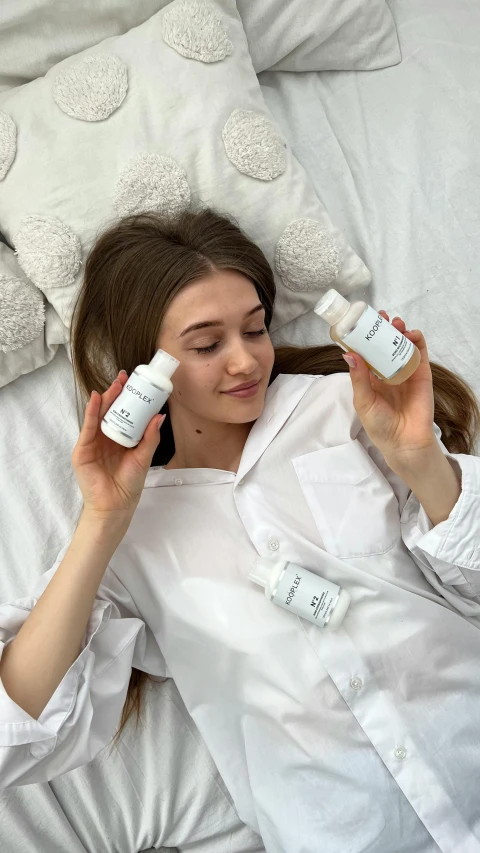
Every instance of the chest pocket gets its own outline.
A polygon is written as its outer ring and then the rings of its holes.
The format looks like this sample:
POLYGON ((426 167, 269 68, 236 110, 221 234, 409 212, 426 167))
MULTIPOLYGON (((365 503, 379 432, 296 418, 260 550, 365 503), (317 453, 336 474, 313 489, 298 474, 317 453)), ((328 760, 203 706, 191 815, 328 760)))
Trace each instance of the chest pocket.
POLYGON ((344 558, 377 554, 388 550, 400 536, 400 526, 398 502, 391 486, 360 443, 356 440, 338 446, 322 449, 297 457, 292 460, 302 491, 322 538, 326 550, 337 557, 344 558))

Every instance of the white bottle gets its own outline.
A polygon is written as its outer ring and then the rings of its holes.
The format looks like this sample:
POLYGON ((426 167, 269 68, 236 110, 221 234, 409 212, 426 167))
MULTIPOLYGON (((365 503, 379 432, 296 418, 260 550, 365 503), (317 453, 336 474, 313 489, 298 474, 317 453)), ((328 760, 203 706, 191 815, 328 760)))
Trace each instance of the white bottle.
POLYGON ((340 626, 350 603, 350 597, 347 591, 300 566, 287 561, 272 562, 258 557, 254 564, 254 568, 248 575, 249 579, 265 588, 265 596, 276 604, 319 626, 334 630, 340 626))
POLYGON ((421 357, 418 348, 376 311, 365 302, 359 301, 351 304, 334 289, 329 289, 313 309, 317 315, 321 316, 331 325, 330 338, 345 351, 356 352, 363 357, 371 371, 380 379, 391 385, 400 384, 411 376, 420 364, 421 357))
POLYGON ((136 367, 119 395, 105 414, 101 424, 101 429, 104 434, 122 446, 130 448, 136 446, 142 438, 146 428, 152 417, 159 412, 174 388, 170 379, 179 364, 178 360, 159 348, 149 364, 141 364, 136 367))

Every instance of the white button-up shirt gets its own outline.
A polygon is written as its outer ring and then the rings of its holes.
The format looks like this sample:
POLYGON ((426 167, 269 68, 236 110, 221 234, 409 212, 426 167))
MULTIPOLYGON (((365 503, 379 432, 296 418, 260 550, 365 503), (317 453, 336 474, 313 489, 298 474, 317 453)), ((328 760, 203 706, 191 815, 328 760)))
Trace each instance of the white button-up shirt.
MULTIPOLYGON (((213 469, 150 469, 137 511, 105 574, 85 635, 82 649, 37 722, 0 691, 0 774, 5 786, 45 780, 91 760, 110 739, 118 724, 132 665, 153 674, 172 676, 230 791, 240 818, 260 834, 269 853, 480 853, 480 458, 448 454, 462 479, 462 492, 448 519, 434 527, 412 493, 390 469, 366 435, 355 412, 349 374, 324 377, 280 375, 268 389, 264 411, 249 433, 237 473, 213 469), (327 631, 273 604, 247 576, 257 555, 295 562, 348 590, 352 601, 340 629, 327 631)), ((30 598, 0 607, 0 640, 11 641, 61 560, 64 548, 53 568, 40 579, 30 598)))

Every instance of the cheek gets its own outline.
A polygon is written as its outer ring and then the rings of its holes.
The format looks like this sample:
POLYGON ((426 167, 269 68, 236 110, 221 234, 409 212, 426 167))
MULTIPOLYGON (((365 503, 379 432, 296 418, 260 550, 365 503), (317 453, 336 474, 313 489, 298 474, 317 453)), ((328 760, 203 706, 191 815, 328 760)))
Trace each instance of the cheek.
POLYGON ((265 343, 265 345, 259 358, 262 364, 265 368, 269 367, 271 369, 273 366, 275 358, 275 354, 272 342, 269 338, 265 343))
POLYGON ((198 361, 188 363, 184 364, 182 374, 179 378, 178 388, 191 399, 207 391, 214 390, 218 383, 217 369, 214 362, 210 359, 206 357, 198 361))

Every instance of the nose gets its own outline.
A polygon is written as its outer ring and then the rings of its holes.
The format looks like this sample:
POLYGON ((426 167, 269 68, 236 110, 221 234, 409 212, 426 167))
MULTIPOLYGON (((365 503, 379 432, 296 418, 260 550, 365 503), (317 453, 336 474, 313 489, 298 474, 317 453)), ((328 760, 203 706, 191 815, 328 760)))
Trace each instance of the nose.
POLYGON ((238 338, 229 348, 227 366, 227 371, 231 376, 235 375, 242 374, 247 376, 255 371, 259 363, 249 350, 242 338, 238 338))

